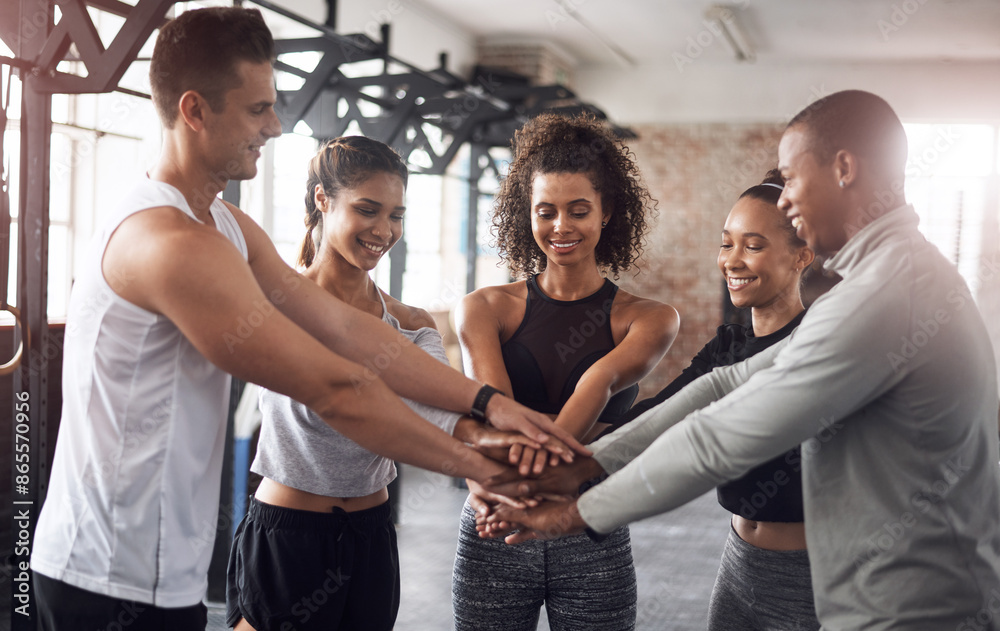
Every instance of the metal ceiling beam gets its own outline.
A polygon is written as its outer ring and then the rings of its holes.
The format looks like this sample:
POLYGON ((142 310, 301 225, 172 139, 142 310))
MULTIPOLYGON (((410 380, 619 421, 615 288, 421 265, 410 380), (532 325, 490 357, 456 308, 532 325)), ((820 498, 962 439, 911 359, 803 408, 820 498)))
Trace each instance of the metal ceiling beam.
POLYGON ((47 38, 41 52, 33 58, 39 74, 36 89, 52 93, 101 93, 113 91, 122 77, 154 30, 164 23, 166 12, 178 0, 139 0, 134 7, 110 0, 59 0, 62 18, 47 38), (87 8, 88 4, 125 18, 125 22, 108 48, 104 48, 87 8), (87 77, 57 71, 56 67, 64 58, 70 47, 75 44, 79 59, 87 68, 87 77))

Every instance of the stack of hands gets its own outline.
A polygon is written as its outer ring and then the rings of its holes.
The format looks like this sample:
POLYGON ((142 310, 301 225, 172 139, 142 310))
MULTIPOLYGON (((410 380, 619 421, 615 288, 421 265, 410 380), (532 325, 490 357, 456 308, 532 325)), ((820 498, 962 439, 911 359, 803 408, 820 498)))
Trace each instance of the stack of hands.
POLYGON ((462 438, 479 452, 508 467, 504 473, 490 477, 480 483, 469 478, 470 504, 476 513, 476 527, 480 538, 504 538, 509 545, 533 539, 551 539, 583 532, 587 526, 578 512, 576 502, 582 484, 604 473, 603 469, 587 450, 574 441, 572 445, 550 435, 543 444, 520 433, 499 430, 478 423, 462 438))

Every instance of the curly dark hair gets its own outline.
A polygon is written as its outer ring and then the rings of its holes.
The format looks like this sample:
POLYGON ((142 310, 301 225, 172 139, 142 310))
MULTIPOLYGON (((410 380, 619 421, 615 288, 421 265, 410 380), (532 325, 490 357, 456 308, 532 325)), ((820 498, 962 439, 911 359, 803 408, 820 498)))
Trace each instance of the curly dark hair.
POLYGON ((634 154, 602 123, 592 115, 581 115, 571 118, 555 114, 543 114, 525 123, 512 140, 513 159, 495 200, 492 231, 502 260, 508 264, 513 276, 527 276, 545 269, 546 257, 533 238, 530 216, 532 181, 537 173, 587 173, 596 192, 600 193, 602 210, 611 213, 595 250, 597 264, 618 278, 620 271, 628 270, 641 255, 648 220, 656 211, 656 204, 642 182, 634 154))

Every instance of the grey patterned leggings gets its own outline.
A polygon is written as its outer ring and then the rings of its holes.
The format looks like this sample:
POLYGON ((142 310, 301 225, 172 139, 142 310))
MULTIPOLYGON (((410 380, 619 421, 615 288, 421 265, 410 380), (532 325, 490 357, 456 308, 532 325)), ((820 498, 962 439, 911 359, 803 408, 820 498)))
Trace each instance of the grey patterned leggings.
POLYGON ((814 631, 821 628, 815 612, 808 555, 805 550, 787 551, 774 551, 758 548, 744 541, 732 529, 723 551, 721 564, 710 600, 708 630, 713 631, 814 631))
POLYGON ((461 520, 459 538, 453 577, 453 600, 456 631, 529 631, 535 629, 544 602, 551 631, 631 631, 636 627, 636 580, 628 528, 620 528, 600 543, 594 543, 585 534, 551 541, 531 541, 511 547, 501 540, 481 539, 477 536, 473 511, 466 502, 461 520))

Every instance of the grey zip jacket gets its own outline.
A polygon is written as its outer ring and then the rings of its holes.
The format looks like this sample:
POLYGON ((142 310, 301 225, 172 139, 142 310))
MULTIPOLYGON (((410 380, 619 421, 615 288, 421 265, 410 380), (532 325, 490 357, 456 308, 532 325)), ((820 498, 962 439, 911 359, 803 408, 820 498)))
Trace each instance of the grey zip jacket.
POLYGON ((591 530, 604 534, 623 524, 671 510, 801 443, 805 523, 817 613, 824 630, 982 631, 1000 629, 1000 467, 996 362, 982 318, 959 272, 917 230, 918 217, 910 205, 887 212, 858 230, 824 266, 844 280, 814 303, 795 332, 783 342, 739 364, 716 369, 628 425, 592 445, 597 460, 612 476, 580 497, 577 507, 591 530))

